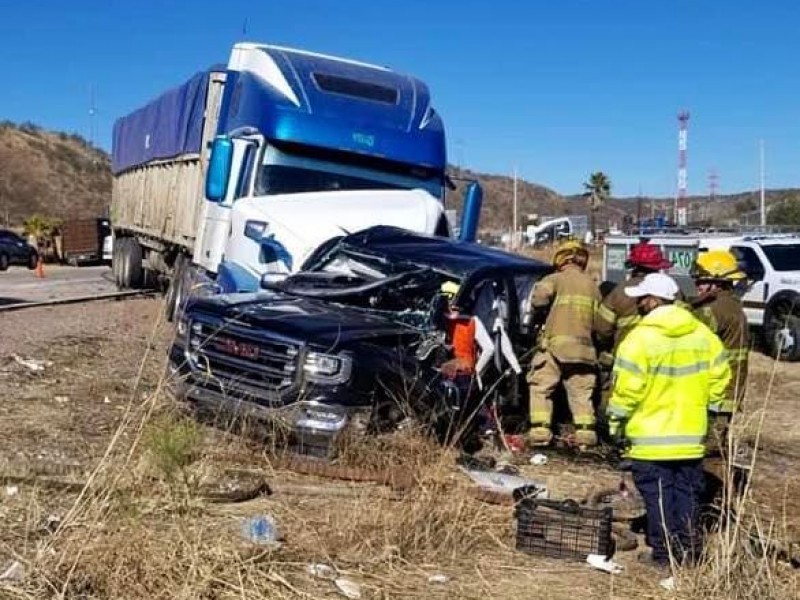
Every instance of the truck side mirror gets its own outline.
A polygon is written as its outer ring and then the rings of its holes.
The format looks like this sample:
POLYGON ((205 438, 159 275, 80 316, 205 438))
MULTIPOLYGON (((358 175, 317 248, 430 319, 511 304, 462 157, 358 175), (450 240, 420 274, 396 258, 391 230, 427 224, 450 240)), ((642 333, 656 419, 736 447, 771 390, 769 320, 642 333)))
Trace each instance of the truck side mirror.
POLYGON ((208 167, 205 186, 205 194, 208 200, 214 202, 221 202, 226 196, 229 178, 231 170, 233 154, 233 144, 230 138, 223 136, 217 136, 212 143, 211 154, 208 167))
POLYGON ((463 212, 461 222, 459 240, 468 242, 474 242, 476 238, 480 217, 483 194, 482 187, 476 182, 471 182, 467 188, 465 195, 462 211, 463 212))

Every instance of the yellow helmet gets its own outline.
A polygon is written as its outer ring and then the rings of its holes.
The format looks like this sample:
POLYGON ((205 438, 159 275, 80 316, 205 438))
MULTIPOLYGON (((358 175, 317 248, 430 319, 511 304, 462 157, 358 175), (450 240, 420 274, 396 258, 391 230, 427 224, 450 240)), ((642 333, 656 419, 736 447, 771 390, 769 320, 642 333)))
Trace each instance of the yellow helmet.
POLYGON ((557 269, 570 261, 576 262, 583 267, 588 263, 589 252, 581 241, 574 239, 566 239, 558 244, 555 251, 553 259, 553 264, 557 269))
POLYGON ((447 297, 452 300, 459 292, 460 286, 457 282, 448 280, 443 283, 440 288, 440 292, 447 297))
POLYGON ((693 278, 700 280, 737 282, 746 278, 745 273, 740 270, 737 258, 733 253, 727 250, 709 250, 701 253, 695 261, 692 271, 693 278))

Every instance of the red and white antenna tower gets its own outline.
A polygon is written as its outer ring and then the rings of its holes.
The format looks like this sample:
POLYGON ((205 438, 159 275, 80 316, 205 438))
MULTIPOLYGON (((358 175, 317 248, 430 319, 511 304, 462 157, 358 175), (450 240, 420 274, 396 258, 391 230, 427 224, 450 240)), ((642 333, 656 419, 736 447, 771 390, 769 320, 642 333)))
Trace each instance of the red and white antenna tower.
POLYGON ((678 145, 679 152, 678 161, 678 193, 675 204, 674 217, 676 224, 684 225, 688 222, 687 190, 687 135, 689 116, 689 112, 684 110, 678 113, 679 128, 678 145))

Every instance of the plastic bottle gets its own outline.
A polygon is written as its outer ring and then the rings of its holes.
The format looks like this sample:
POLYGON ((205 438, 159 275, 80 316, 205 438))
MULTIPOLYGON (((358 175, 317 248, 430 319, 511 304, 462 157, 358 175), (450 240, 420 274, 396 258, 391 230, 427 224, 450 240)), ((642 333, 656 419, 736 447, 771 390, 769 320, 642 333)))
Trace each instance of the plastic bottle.
POLYGON ((252 543, 260 545, 274 544, 278 542, 278 533, 276 524, 273 518, 268 515, 258 515, 246 519, 242 526, 241 536, 252 543))

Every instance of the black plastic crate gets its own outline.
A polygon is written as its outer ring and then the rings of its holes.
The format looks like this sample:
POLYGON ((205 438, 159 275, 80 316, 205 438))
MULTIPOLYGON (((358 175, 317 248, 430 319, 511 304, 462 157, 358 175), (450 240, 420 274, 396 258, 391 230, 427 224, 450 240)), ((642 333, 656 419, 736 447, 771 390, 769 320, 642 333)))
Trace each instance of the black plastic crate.
POLYGON ((610 557, 614 551, 611 531, 613 512, 612 508, 590 509, 582 507, 572 500, 559 501, 525 498, 518 503, 515 512, 517 522, 516 541, 516 549, 530 554, 556 558, 571 558, 583 560, 590 554, 598 554, 610 557))

